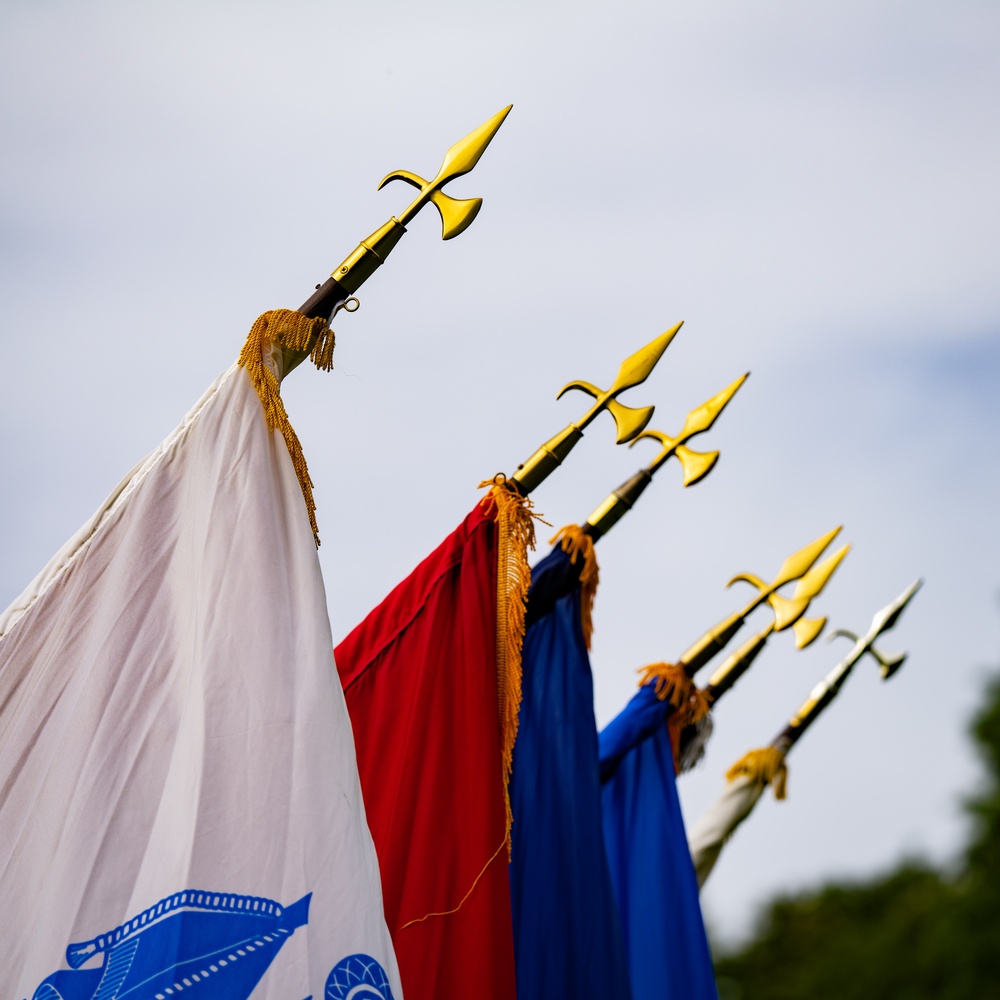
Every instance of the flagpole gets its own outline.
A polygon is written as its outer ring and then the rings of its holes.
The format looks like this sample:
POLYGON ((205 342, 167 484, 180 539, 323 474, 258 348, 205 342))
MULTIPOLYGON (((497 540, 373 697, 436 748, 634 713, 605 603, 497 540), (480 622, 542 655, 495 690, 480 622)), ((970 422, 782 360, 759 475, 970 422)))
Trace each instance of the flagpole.
POLYGON ((719 458, 719 452, 699 453, 687 447, 685 443, 695 436, 710 429, 732 398, 749 376, 747 372, 700 406, 690 412, 679 435, 674 439, 657 430, 645 430, 634 438, 629 447, 644 439, 654 439, 662 445, 661 450, 651 463, 639 471, 615 490, 593 511, 582 528, 595 542, 605 535, 637 502, 658 469, 674 456, 680 461, 684 472, 683 486, 695 485, 709 474, 719 458))
POLYGON ((689 835, 689 846, 699 885, 703 885, 712 871, 724 845, 743 821, 748 817, 768 784, 774 784, 776 798, 784 799, 787 776, 786 755, 807 729, 834 699, 859 659, 868 651, 878 660, 884 681, 892 676, 905 661, 905 654, 886 656, 872 646, 875 638, 892 627, 923 582, 918 579, 891 603, 875 615, 869 630, 861 639, 843 631, 833 633, 849 635, 856 643, 850 652, 813 691, 788 724, 768 746, 748 753, 728 770, 726 787, 720 797, 698 820, 689 835))
POLYGON ((771 745, 787 753, 837 695, 856 663, 867 653, 871 654, 879 664, 883 680, 889 679, 905 662, 906 653, 885 655, 874 647, 874 641, 878 636, 892 628, 907 605, 922 585, 922 579, 918 579, 892 602, 876 614, 867 633, 860 637, 846 630, 838 630, 830 635, 830 640, 842 635, 851 638, 854 642, 852 649, 814 689, 783 730, 776 736, 771 745))
MULTIPOLYGON (((441 216, 443 240, 448 240, 458 235, 471 225, 482 205, 482 198, 456 199, 444 193, 442 189, 450 181, 471 171, 476 165, 512 108, 510 104, 447 150, 438 173, 429 181, 410 171, 399 170, 389 173, 378 185, 379 190, 393 180, 400 180, 418 189, 418 195, 398 217, 394 216, 359 244, 297 310, 308 317, 331 319, 342 308, 353 312, 358 301, 352 297, 365 281, 380 267, 406 231, 406 224, 427 204, 433 204, 441 216)), ((285 351, 284 370, 286 374, 308 357, 312 347, 304 351, 285 351)))
POLYGON ((775 617, 774 630, 779 631, 794 624, 804 613, 809 603, 800 596, 787 601, 777 593, 779 588, 804 576, 816 562, 822 553, 841 530, 841 526, 837 526, 785 560, 775 578, 769 584, 751 573, 742 573, 730 579, 728 586, 740 581, 747 582, 757 588, 758 594, 742 608, 706 632, 682 654, 678 661, 690 678, 726 647, 742 626, 749 614, 765 602, 771 607, 775 617))
MULTIPOLYGON (((710 702, 704 692, 695 687, 693 679, 698 670, 711 660, 733 637, 753 610, 766 601, 775 613, 774 632, 789 627, 804 614, 810 601, 801 596, 786 600, 775 593, 778 588, 802 577, 813 567, 828 544, 841 530, 839 526, 786 559, 774 580, 769 584, 751 574, 741 574, 730 581, 746 580, 758 588, 758 595, 742 609, 709 630, 675 662, 661 662, 648 665, 640 671, 639 690, 624 711, 602 731, 600 738, 600 763, 602 779, 606 780, 614 771, 622 757, 667 722, 679 742, 685 734, 684 751, 679 755, 681 769, 686 769, 698 759, 710 732, 710 702)), ((843 556, 838 552, 828 570, 832 573, 833 567, 843 556)))
POLYGON ((583 416, 546 441, 506 479, 507 484, 524 496, 536 489, 566 458, 582 437, 584 429, 604 410, 610 412, 616 424, 616 443, 627 443, 636 438, 649 422, 655 409, 651 406, 638 408, 626 406, 618 401, 617 396, 626 390, 642 383, 647 379, 683 324, 682 320, 623 361, 616 378, 609 389, 605 391, 593 384, 582 380, 574 380, 564 386, 557 395, 557 400, 570 390, 579 390, 593 397, 595 402, 583 416))
MULTIPOLYGON (((818 638, 827 621, 826 616, 808 620, 804 616, 810 603, 823 589, 850 549, 846 544, 830 556, 813 566, 798 582, 792 598, 793 605, 805 604, 798 619, 790 625, 796 637, 795 645, 797 649, 806 648, 818 638)), ((730 690, 755 661, 772 635, 785 627, 779 629, 776 617, 762 630, 753 636, 727 657, 713 673, 700 694, 711 712, 720 698, 730 690)), ((699 758, 708 734, 704 729, 704 724, 699 720, 683 726, 677 737, 677 759, 681 771, 688 770, 699 758)))
MULTIPOLYGON (((772 634, 779 630, 776 619, 732 653, 711 676, 704 690, 713 705, 731 688, 749 668, 772 634)), ((792 598, 793 602, 805 601, 807 606, 802 610, 803 617, 809 604, 823 589, 849 551, 851 545, 845 545, 830 556, 812 567, 798 582, 792 598)), ((800 616, 791 626, 796 637, 796 649, 804 649, 817 639, 826 623, 826 617, 811 620, 800 616)))

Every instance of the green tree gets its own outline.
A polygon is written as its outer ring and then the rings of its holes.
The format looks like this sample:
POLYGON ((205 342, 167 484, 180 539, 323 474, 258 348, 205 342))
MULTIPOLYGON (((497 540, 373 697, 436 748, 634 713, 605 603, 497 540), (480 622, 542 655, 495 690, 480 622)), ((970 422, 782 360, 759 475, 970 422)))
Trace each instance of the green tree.
POLYGON ((970 728, 987 770, 982 788, 965 805, 974 822, 972 833, 957 874, 943 873, 919 861, 906 861, 887 875, 863 883, 831 884, 817 890, 779 898, 768 906, 751 941, 738 951, 718 955, 716 968, 722 1000, 976 1000, 1000 995, 1000 674, 987 685, 984 707, 970 728))

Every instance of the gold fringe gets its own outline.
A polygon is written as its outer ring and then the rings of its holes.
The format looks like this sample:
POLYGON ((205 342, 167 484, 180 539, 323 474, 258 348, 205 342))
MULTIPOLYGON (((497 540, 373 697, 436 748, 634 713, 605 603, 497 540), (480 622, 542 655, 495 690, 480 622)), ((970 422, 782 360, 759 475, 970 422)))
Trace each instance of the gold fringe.
POLYGON ((727 780, 732 781, 741 776, 746 776, 754 782, 765 786, 773 783, 775 798, 780 801, 786 798, 787 770, 784 752, 776 747, 770 746, 748 752, 726 772, 727 780))
POLYGON ((563 552, 569 554, 571 563, 575 565, 578 556, 583 556, 584 564, 580 573, 581 595, 581 622, 586 648, 590 650, 593 631, 593 608, 599 580, 599 569, 596 557, 593 538, 577 525, 567 525, 562 528, 549 540, 549 544, 554 544, 559 541, 563 552))
POLYGON ((290 423, 280 395, 280 382, 264 362, 264 353, 273 342, 291 351, 311 350, 310 359, 322 370, 331 371, 335 335, 324 318, 309 318, 296 311, 281 309, 265 312, 254 322, 238 359, 239 365, 245 368, 260 399, 269 431, 280 430, 285 442, 301 488, 316 546, 320 545, 311 480, 301 445, 290 423))
POLYGON ((700 721, 709 711, 711 703, 706 693, 696 687, 692 678, 688 676, 683 665, 660 662, 646 666, 638 671, 640 675, 639 686, 643 686, 656 679, 655 693, 660 700, 669 700, 675 711, 670 715, 670 729, 678 731, 686 726, 700 721))
POLYGON ((531 578, 527 552, 535 547, 534 521, 542 519, 532 511, 532 501, 509 486, 503 473, 483 482, 479 488, 491 487, 481 503, 492 507, 497 528, 498 550, 496 613, 496 660, 498 680, 502 751, 502 767, 506 816, 506 842, 510 851, 510 830, 513 820, 508 787, 512 768, 513 748, 517 733, 521 694, 522 673, 521 660, 525 627, 524 622, 526 602, 531 578))

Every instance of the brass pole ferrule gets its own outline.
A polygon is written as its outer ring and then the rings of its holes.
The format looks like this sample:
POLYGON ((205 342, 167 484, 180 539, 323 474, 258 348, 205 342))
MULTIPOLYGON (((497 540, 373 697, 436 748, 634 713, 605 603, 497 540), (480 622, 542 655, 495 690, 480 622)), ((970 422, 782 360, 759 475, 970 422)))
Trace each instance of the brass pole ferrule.
POLYGON ((724 662, 711 676, 705 691, 714 704, 726 691, 732 688, 740 677, 745 673, 762 650, 769 636, 774 630, 774 624, 754 636, 728 657, 724 662))
POLYGON ((356 248, 331 275, 349 294, 355 293, 384 261, 406 231, 405 227, 393 216, 389 221, 360 243, 356 248))
POLYGON ((642 469, 611 493, 594 511, 587 519, 585 530, 595 541, 607 533, 633 506, 652 480, 652 473, 646 469, 642 469))
POLYGON ((679 662, 683 664, 688 675, 692 676, 722 650, 739 630, 751 608, 734 613, 718 625, 707 632, 682 655, 679 662))
POLYGON ((527 495, 549 476, 563 461, 582 437, 583 433, 576 424, 572 424, 540 446, 523 464, 519 465, 510 479, 518 488, 522 495, 527 495))

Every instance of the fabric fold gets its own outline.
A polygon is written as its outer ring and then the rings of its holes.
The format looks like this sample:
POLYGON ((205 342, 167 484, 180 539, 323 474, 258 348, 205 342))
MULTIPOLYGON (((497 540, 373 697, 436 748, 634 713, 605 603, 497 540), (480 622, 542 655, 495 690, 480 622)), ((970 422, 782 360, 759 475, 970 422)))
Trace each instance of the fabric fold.
POLYGON ((610 872, 626 945, 632 993, 635 1000, 713 1000, 717 997, 712 960, 698 898, 698 885, 688 846, 675 778, 674 752, 668 725, 671 702, 657 698, 654 682, 642 686, 623 711, 599 734, 604 836, 610 872))
MULTIPOLYGON (((504 756, 504 690, 498 674, 498 655, 510 656, 508 621, 498 622, 498 555, 502 547, 495 503, 478 503, 462 523, 337 646, 335 655, 354 729, 367 815, 379 858, 386 912, 408 1000, 462 1000, 469 995, 508 1000, 515 996, 513 940, 507 867, 509 839, 504 756)), ((520 662, 516 666, 519 699, 520 662)))
POLYGON ((533 568, 523 658, 523 689, 518 739, 515 745, 511 796, 515 819, 510 870, 518 996, 521 1000, 559 996, 599 1000, 630 997, 627 962, 604 848, 592 673, 584 635, 579 566, 558 546, 533 568))

